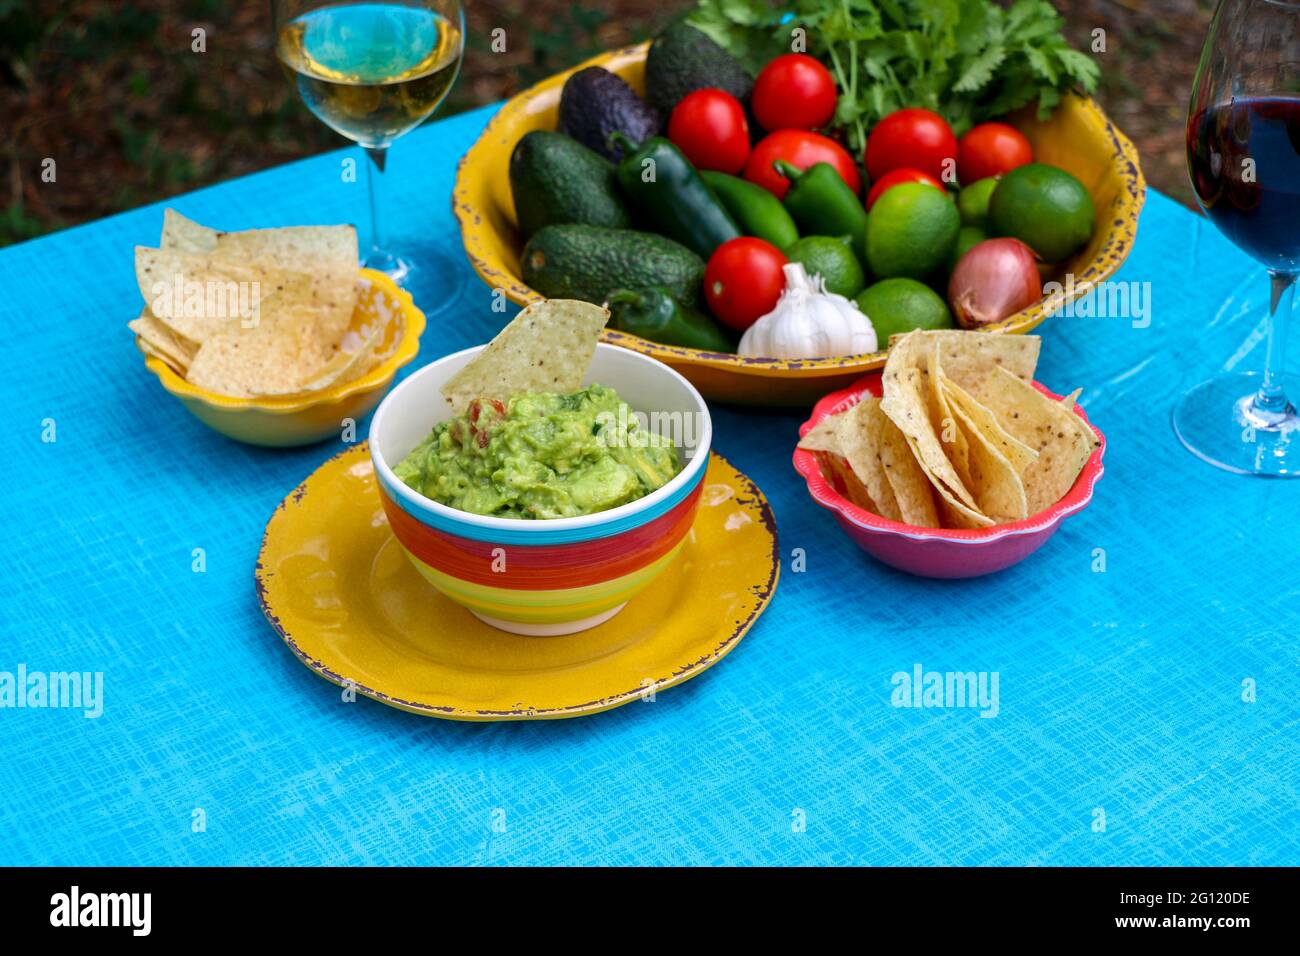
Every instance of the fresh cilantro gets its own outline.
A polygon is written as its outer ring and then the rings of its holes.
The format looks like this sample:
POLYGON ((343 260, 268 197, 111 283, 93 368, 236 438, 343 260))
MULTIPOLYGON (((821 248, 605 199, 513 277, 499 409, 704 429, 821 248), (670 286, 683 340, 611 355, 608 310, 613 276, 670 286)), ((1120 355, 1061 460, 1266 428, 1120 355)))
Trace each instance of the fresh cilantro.
POLYGON ((1093 92, 1100 76, 1095 59, 1070 47, 1061 33, 1062 21, 1049 0, 1016 0, 1006 7, 990 0, 700 0, 687 20, 757 73, 773 57, 789 51, 800 36, 807 52, 823 61, 835 76, 841 95, 831 127, 857 152, 862 148, 871 125, 894 109, 910 106, 924 107, 943 114, 959 135, 975 123, 997 118, 1033 102, 1044 119, 1059 102, 1061 91, 1073 88, 1093 92))

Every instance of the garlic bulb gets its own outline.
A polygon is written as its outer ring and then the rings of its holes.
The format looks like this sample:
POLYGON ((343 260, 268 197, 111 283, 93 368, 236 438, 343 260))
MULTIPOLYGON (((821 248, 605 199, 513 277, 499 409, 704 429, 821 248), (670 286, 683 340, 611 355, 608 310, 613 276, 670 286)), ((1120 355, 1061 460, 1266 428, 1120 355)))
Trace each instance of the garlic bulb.
POLYGON ((788 359, 833 357, 874 352, 878 346, 876 333, 868 317, 851 301, 840 295, 827 292, 822 276, 809 277, 802 264, 795 262, 783 266, 786 284, 775 309, 760 318, 744 333, 738 348, 738 355, 788 359))

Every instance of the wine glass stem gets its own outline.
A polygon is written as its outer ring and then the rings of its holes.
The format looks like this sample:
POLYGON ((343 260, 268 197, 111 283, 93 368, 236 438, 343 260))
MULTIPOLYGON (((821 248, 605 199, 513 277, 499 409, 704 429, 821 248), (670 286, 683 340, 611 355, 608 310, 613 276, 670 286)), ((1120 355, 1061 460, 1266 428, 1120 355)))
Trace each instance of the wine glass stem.
POLYGON ((387 237, 382 228, 380 211, 383 189, 383 176, 386 160, 387 146, 362 147, 370 161, 368 165, 368 183, 371 219, 371 247, 374 252, 386 251, 387 237))
POLYGON ((1262 385, 1253 402, 1256 411, 1268 415, 1285 415, 1289 409, 1289 404, 1282 385, 1282 368, 1285 358, 1285 346, 1297 275, 1293 273, 1270 271, 1271 285, 1270 313, 1267 321, 1265 365, 1262 385))

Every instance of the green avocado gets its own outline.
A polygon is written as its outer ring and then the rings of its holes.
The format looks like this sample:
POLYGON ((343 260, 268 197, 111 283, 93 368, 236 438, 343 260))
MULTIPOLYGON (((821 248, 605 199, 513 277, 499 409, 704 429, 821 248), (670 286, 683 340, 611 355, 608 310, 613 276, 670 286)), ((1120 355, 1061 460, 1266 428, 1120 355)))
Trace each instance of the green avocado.
POLYGON ((679 19, 665 29, 650 46, 646 61, 646 86, 648 99, 667 118, 678 102, 690 92, 706 87, 721 89, 747 105, 755 81, 743 64, 702 32, 679 19))
POLYGON ((638 231, 586 225, 567 224, 547 226, 536 233, 526 244, 521 257, 523 279, 527 285, 548 298, 570 298, 601 304, 613 290, 663 286, 680 304, 697 306, 705 267, 704 261, 688 248, 666 237, 638 231))
POLYGON ((509 177, 521 236, 527 238, 547 225, 574 223, 617 228, 630 227, 631 218, 620 196, 613 164, 568 136, 553 131, 535 130, 524 135, 515 146, 509 163, 509 177))

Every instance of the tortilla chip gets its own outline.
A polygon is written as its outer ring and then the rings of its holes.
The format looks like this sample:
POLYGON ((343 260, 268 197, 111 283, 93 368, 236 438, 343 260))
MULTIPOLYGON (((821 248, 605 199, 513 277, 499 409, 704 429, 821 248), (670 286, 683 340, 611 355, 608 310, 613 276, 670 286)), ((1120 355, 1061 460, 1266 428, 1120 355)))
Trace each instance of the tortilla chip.
POLYGON ((964 412, 972 427, 1016 469, 1017 473, 1022 473, 1038 456, 1037 451, 1021 442, 1003 428, 994 414, 960 386, 945 377, 942 386, 954 406, 964 412))
POLYGON ((910 451, 938 498, 934 499, 940 516, 936 526, 944 528, 972 529, 992 526, 995 522, 975 508, 968 507, 956 498, 950 490, 930 472, 921 465, 917 444, 912 438, 903 433, 910 451))
POLYGON ((880 450, 881 463, 904 522, 915 526, 937 528, 940 524, 929 481, 902 433, 893 422, 882 414, 880 450))
POLYGON ((309 314, 323 345, 336 343, 350 324, 357 294, 355 274, 314 274, 274 269, 265 266, 223 259, 215 254, 193 255, 137 246, 136 253, 137 282, 151 312, 176 333, 200 345, 211 336, 253 323, 263 303, 273 296, 280 296, 281 308, 293 308, 309 314))
POLYGON ((376 349, 386 330, 378 325, 368 330, 363 330, 364 336, 352 331, 345 333, 337 352, 320 367, 299 383, 298 391, 317 391, 360 378, 377 365, 376 349))
POLYGON ((352 225, 310 226, 258 229, 217 234, 215 253, 224 260, 254 264, 291 271, 318 273, 344 273, 354 277, 358 269, 359 253, 356 231, 352 225))
POLYGON ((995 366, 1004 366, 1024 381, 1032 381, 1041 347, 1041 338, 1029 335, 1010 335, 963 330, 917 330, 891 339, 891 349, 886 368, 925 367, 925 355, 935 342, 941 350, 941 362, 947 375, 966 387, 968 382, 981 379, 995 366))
POLYGON ((977 511, 978 507, 974 498, 958 476, 947 456, 931 422, 923 392, 923 375, 920 369, 909 367, 892 371, 887 363, 884 375, 884 398, 881 403, 882 410, 899 428, 908 439, 920 464, 936 488, 945 489, 968 510, 977 511))
POLYGON ((860 508, 877 515, 879 510, 865 486, 853 472, 846 461, 842 456, 826 452, 817 452, 818 461, 822 468, 823 473, 841 495, 860 508))
POLYGON ((200 348, 186 375, 187 380, 198 387, 233 397, 252 397, 256 395, 288 395, 301 391, 301 383, 322 364, 320 356, 311 350, 289 351, 282 340, 275 337, 273 326, 261 325, 253 329, 240 329, 210 337, 200 348))
POLYGON ((462 414, 474 398, 496 398, 503 401, 518 393, 527 392, 571 393, 580 388, 598 339, 610 314, 602 307, 576 300, 553 299, 536 302, 522 310, 485 348, 443 386, 443 395, 455 414, 462 414))
POLYGON ((1012 436, 1038 452, 1038 458, 1022 473, 1029 513, 1035 514, 1060 500, 1071 487, 1099 442, 1091 429, 1071 408, 1051 399, 1003 368, 998 368, 974 389, 973 395, 993 413, 1012 436))
POLYGON ((1041 337, 1033 335, 1007 335, 995 333, 938 331, 930 334, 940 345, 945 374, 962 384, 964 379, 981 378, 988 373, 990 366, 1002 367, 1023 381, 1032 382, 1041 348, 1041 337))
POLYGON ((797 447, 814 452, 824 452, 838 455, 842 455, 838 437, 838 419, 845 413, 841 412, 824 419, 806 433, 800 440, 797 447))
POLYGON ((192 360, 198 345, 173 332, 146 308, 138 318, 128 323, 128 327, 137 335, 138 343, 142 342, 149 347, 149 354, 153 354, 162 359, 182 374, 192 360))
POLYGON ((1028 515, 1025 486, 1017 469, 977 427, 959 405, 954 405, 953 410, 959 425, 968 435, 970 456, 971 488, 981 513, 1000 523, 1024 520, 1028 515))
POLYGON ((341 270, 356 271, 359 263, 359 249, 355 227, 349 225, 280 227, 232 232, 222 232, 194 222, 173 209, 164 209, 164 221, 160 246, 163 250, 187 254, 217 254, 222 258, 295 271, 341 270))
POLYGON ((840 417, 838 437, 844 456, 853 472, 865 487, 870 498, 876 505, 875 514, 900 522, 903 518, 880 457, 880 441, 881 423, 886 420, 880 406, 880 400, 872 396, 864 396, 860 402, 840 417))
POLYGON ((164 220, 160 245, 162 249, 178 253, 197 254, 209 253, 216 249, 218 232, 189 219, 172 209, 167 207, 164 211, 164 220))
POLYGON ((189 360, 184 357, 174 353, 170 353, 136 335, 135 341, 137 347, 145 356, 157 358, 178 374, 184 377, 188 369, 189 360))
POLYGON ((943 387, 944 375, 942 368, 940 343, 936 340, 928 340, 930 344, 926 351, 926 370, 928 378, 927 386, 930 391, 929 409, 932 422, 956 473, 966 487, 971 487, 968 440, 962 429, 958 427, 943 387))
POLYGON ((992 519, 976 511, 969 509, 962 505, 945 492, 940 489, 939 510, 941 515, 939 524, 941 528, 964 530, 975 530, 994 526, 996 522, 992 519))
POLYGON ((827 417, 801 438, 798 447, 813 452, 823 475, 839 493, 857 506, 873 513, 878 513, 878 508, 864 484, 852 471, 844 457, 843 447, 839 435, 844 420, 853 408, 827 417))

